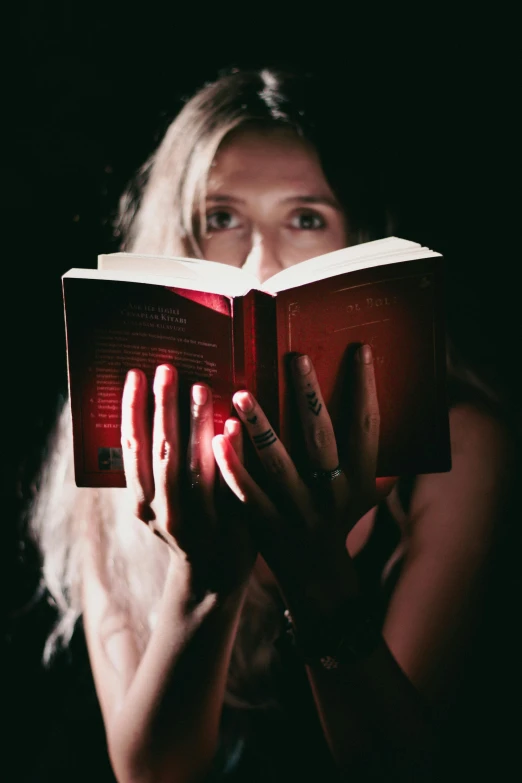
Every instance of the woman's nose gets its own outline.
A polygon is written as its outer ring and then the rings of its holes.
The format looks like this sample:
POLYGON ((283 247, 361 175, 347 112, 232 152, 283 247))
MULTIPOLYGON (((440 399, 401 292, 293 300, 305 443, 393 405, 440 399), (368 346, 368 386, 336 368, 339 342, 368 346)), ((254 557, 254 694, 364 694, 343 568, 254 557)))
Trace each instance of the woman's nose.
POLYGON ((270 277, 284 268, 278 249, 278 245, 277 238, 268 232, 257 231, 252 234, 252 243, 251 248, 243 264, 243 268, 255 276, 262 282, 270 277))

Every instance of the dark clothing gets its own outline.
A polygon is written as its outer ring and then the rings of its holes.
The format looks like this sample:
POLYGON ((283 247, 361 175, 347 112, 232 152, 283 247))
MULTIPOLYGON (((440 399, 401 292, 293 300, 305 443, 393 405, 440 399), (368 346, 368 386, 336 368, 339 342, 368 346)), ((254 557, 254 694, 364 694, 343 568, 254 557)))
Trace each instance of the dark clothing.
MULTIPOLYGON (((522 653, 516 619, 519 615, 519 602, 522 595, 518 562, 520 558, 520 527, 512 509, 508 509, 508 521, 499 520, 500 533, 484 585, 483 609, 454 687, 433 712, 433 722, 440 741, 440 749, 430 780, 452 781, 490 779, 510 779, 515 749, 518 745, 520 720, 513 718, 519 714, 522 691, 521 665, 522 653)), ((220 760, 221 772, 224 758, 232 760, 228 774, 215 778, 233 783, 281 782, 313 780, 327 783, 340 780, 323 735, 304 668, 287 636, 278 642, 281 659, 281 673, 277 684, 279 704, 278 709, 242 711, 226 709, 223 722, 226 740, 220 760)), ((383 569, 400 541, 400 529, 384 502, 379 508, 369 541, 354 560, 362 588, 383 621, 390 598, 400 575, 402 559, 397 560, 383 583, 383 569)), ((349 777, 354 781, 393 781, 393 776, 366 769, 349 777)), ((407 513, 414 482, 413 478, 401 480, 398 489, 402 507, 407 513)))
MULTIPOLYGON (((293 646, 291 638, 284 630, 276 643, 280 658, 280 667, 274 689, 278 704, 277 708, 242 710, 225 708, 222 729, 222 749, 216 761, 216 773, 212 780, 252 783, 273 783, 312 780, 327 783, 341 780, 324 737, 304 666, 293 646)), ((370 538, 362 551, 354 560, 363 590, 382 622, 401 564, 396 564, 384 588, 381 582, 384 567, 400 541, 400 531, 384 503, 379 509, 370 538)), ((279 598, 281 615, 285 606, 279 598)))

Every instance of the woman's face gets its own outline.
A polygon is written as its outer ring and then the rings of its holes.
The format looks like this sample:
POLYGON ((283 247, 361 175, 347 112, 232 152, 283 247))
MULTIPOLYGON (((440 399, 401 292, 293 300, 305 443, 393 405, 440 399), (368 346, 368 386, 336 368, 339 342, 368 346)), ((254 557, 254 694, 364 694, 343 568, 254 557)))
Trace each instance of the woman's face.
POLYGON ((289 129, 267 129, 241 128, 230 133, 221 144, 211 168, 207 186, 206 216, 208 232, 199 239, 204 258, 247 269, 262 281, 281 270, 305 260, 349 245, 346 220, 339 204, 326 180, 314 148, 289 129))

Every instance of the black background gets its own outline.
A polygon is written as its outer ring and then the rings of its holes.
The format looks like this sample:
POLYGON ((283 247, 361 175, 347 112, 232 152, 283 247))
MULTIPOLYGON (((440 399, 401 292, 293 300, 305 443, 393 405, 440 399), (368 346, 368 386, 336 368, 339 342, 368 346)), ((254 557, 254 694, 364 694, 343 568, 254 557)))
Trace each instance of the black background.
POLYGON ((80 632, 71 648, 50 671, 42 671, 39 659, 54 612, 45 602, 29 606, 38 578, 36 555, 23 536, 23 516, 46 434, 66 385, 60 275, 72 266, 95 266, 97 253, 118 249, 110 226, 119 195, 132 173, 152 150, 169 120, 195 90, 230 66, 295 65, 322 74, 344 109, 347 124, 357 123, 368 129, 366 147, 353 153, 379 157, 382 182, 398 217, 397 234, 432 246, 447 256, 449 280, 448 321, 455 339, 467 355, 516 400, 520 388, 518 203, 516 106, 520 85, 515 65, 514 20, 497 8, 495 15, 447 14, 429 5, 384 16, 375 8, 363 14, 359 5, 290 6, 220 5, 182 8, 172 4, 143 3, 137 12, 120 3, 35 3, 22 3, 4 28, 4 128, 9 134, 3 163, 5 207, 1 306, 3 344, 2 509, 4 536, 6 688, 7 781, 111 780, 103 749, 103 735, 80 632))

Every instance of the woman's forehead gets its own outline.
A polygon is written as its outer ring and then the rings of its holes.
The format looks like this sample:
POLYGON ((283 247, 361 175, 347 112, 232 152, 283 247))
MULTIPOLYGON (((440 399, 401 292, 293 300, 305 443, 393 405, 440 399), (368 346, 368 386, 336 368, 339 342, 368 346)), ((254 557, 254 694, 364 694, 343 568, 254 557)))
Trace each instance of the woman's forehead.
POLYGON ((311 143, 299 136, 291 128, 276 128, 264 129, 248 127, 235 130, 226 136, 218 150, 210 170, 207 186, 207 195, 228 190, 248 190, 254 186, 267 187, 296 188, 300 190, 323 190, 327 193, 331 192, 322 170, 318 155, 311 143))

